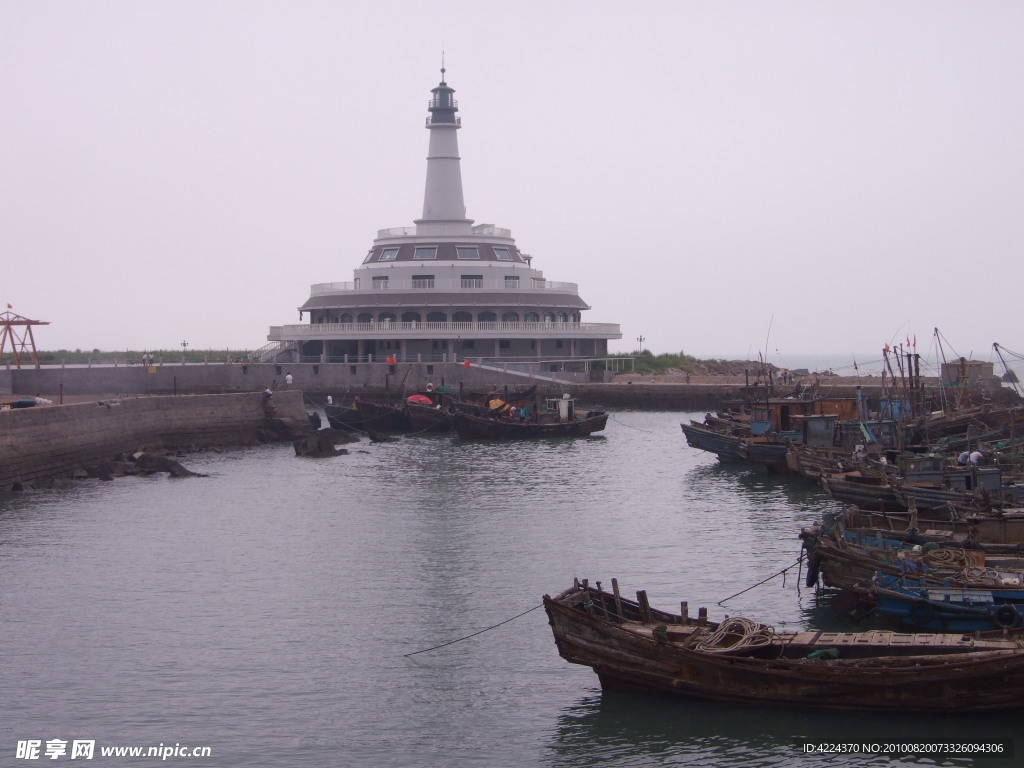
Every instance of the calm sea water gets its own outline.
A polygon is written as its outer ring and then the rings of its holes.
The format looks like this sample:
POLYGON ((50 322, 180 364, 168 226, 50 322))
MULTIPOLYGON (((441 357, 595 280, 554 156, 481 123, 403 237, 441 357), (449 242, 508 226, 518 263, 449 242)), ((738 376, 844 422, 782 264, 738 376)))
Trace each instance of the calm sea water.
MULTIPOLYGON (((743 614, 784 629, 835 624, 796 570, 749 588, 797 562, 800 528, 816 521, 832 503, 811 486, 720 466, 711 456, 687 447, 678 424, 699 414, 616 412, 601 437, 537 443, 462 443, 450 436, 412 436, 394 443, 350 445, 351 455, 319 460, 297 458, 289 445, 186 456, 183 462, 206 478, 126 478, 0 498, 0 764, 33 765, 15 757, 18 740, 96 740, 95 765, 149 764, 155 761, 99 757, 99 746, 209 746, 211 757, 167 761, 220 766, 751 766, 884 765, 898 761, 884 756, 837 759, 802 755, 794 745, 801 739, 852 741, 1013 738, 1018 717, 894 717, 730 706, 639 695, 603 694, 592 671, 560 660, 539 602, 542 594, 562 591, 575 577, 618 581, 626 593, 646 588, 655 607, 708 606, 711 618, 743 614)), ((921 759, 926 764, 967 765, 967 760, 921 759)))

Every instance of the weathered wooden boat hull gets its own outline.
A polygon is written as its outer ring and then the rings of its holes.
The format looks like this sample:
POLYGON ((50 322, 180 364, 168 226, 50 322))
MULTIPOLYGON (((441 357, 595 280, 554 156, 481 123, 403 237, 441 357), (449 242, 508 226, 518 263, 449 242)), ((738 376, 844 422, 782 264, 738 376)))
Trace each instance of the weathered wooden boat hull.
POLYGON ((560 655, 568 661, 593 668, 603 688, 662 693, 722 701, 821 708, 962 713, 1024 706, 1024 653, 1015 640, 993 641, 961 635, 921 635, 879 632, 847 633, 802 633, 786 635, 752 652, 711 652, 700 649, 699 639, 720 625, 690 621, 590 587, 572 587, 554 598, 544 595, 544 604, 560 655), (839 658, 829 658, 836 648, 839 658))
POLYGON ((324 410, 328 420, 329 426, 334 429, 339 429, 348 430, 361 428, 365 419, 365 413, 356 409, 341 405, 327 405, 324 410))
POLYGON ((862 509, 848 509, 842 512, 848 528, 876 528, 896 532, 906 532, 912 528, 937 533, 947 532, 954 536, 961 536, 972 541, 995 545, 1024 545, 1024 511, 1005 512, 1001 514, 973 515, 962 519, 950 520, 931 515, 926 516, 908 512, 894 512, 866 511, 862 509))
POLYGON ((925 630, 936 632, 982 632, 1022 626, 1021 611, 1024 607, 1024 593, 1019 589, 985 589, 929 586, 919 582, 913 584, 901 583, 897 577, 883 576, 875 579, 873 590, 879 613, 894 619, 918 631, 925 630))
POLYGON ((907 507, 903 497, 887 483, 882 483, 880 479, 871 477, 854 479, 849 475, 821 475, 820 483, 833 499, 843 503, 856 505, 859 509, 887 512, 905 511, 907 507))
POLYGON ((411 431, 416 432, 448 432, 452 430, 454 425, 452 413, 445 409, 423 404, 408 402, 406 406, 407 415, 411 431))
POLYGON ((721 462, 745 462, 746 459, 741 452, 742 438, 736 435, 722 433, 703 426, 695 422, 681 424, 682 430, 689 446, 701 450, 716 454, 721 462))
POLYGON ((566 422, 539 423, 529 422, 512 422, 501 418, 483 417, 463 412, 456 412, 453 417, 455 430, 460 438, 465 440, 486 439, 505 440, 586 436, 604 429, 608 418, 607 414, 602 412, 588 412, 585 418, 566 422))
POLYGON ((363 400, 359 402, 357 409, 364 413, 363 429, 381 432, 405 432, 410 430, 410 423, 406 411, 402 408, 363 400))
POLYGON ((790 470, 787 460, 788 443, 773 441, 763 441, 757 437, 744 439, 740 447, 740 454, 749 462, 766 467, 768 471, 783 474, 789 474, 790 470))

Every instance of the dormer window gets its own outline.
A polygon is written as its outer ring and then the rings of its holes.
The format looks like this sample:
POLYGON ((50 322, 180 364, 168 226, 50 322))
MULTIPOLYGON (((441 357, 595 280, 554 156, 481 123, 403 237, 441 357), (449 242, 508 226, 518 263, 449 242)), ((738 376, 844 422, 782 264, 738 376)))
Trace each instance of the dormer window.
POLYGON ((437 246, 417 246, 414 251, 414 260, 431 260, 436 259, 437 250, 437 246))
POLYGON ((363 263, 365 264, 371 260, 374 254, 374 250, 370 250, 364 259, 363 263))
POLYGON ((494 248, 494 252, 498 261, 512 261, 513 259, 509 249, 505 248, 494 248))
POLYGON ((385 248, 381 253, 379 260, 381 262, 388 261, 392 261, 396 260, 399 248, 385 248))
POLYGON ((479 260, 479 251, 477 247, 461 246, 456 246, 457 258, 461 260, 466 259, 479 260))

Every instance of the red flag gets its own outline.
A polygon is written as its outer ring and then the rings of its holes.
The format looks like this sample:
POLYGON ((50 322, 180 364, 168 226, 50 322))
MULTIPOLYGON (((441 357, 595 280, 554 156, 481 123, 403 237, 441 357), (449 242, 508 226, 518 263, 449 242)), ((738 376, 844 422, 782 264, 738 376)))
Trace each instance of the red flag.
POLYGON ((915 349, 916 347, 916 334, 915 334, 913 339, 913 343, 912 345, 915 349))
POLYGON ((7 308, 9 309, 13 309, 12 304, 8 303, 7 302, 7 308))
POLYGON ((468 368, 471 367, 471 363, 469 359, 466 359, 463 364, 464 366, 468 368))

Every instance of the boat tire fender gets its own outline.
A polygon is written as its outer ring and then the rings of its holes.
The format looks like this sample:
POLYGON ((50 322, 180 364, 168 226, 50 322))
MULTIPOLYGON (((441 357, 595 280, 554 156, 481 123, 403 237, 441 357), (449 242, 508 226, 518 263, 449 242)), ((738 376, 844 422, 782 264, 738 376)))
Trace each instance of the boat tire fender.
POLYGON ((913 601, 909 608, 909 618, 915 624, 923 626, 929 623, 933 616, 933 607, 927 600, 923 599, 913 601))
POLYGON ((1010 628, 1017 624, 1019 617, 1017 612, 1012 605, 1007 604, 1003 604, 996 609, 993 615, 995 623, 1001 628, 1010 628))

